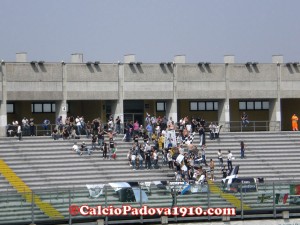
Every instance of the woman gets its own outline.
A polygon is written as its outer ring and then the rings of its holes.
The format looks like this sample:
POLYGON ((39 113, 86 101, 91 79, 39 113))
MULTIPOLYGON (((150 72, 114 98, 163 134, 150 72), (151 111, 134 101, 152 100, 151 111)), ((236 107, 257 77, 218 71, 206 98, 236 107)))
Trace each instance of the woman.
POLYGON ((108 146, 106 142, 104 143, 103 154, 103 159, 107 159, 108 146))
POLYGON ((241 150, 241 159, 244 159, 245 157, 245 145, 243 141, 242 140, 240 144, 241 150))

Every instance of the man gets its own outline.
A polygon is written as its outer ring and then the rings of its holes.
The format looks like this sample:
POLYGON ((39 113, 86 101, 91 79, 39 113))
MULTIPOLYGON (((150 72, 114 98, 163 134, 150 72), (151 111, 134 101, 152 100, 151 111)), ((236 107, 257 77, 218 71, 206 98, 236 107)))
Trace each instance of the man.
POLYGON ((116 133, 119 134, 121 133, 121 120, 119 116, 116 118, 116 133))
POLYGON ((292 119, 291 117, 292 123, 292 130, 294 131, 298 131, 298 116, 297 118, 296 114, 293 114, 292 119))
POLYGON ((19 123, 17 129, 18 139, 19 137, 18 141, 21 141, 22 133, 21 126, 19 123))
POLYGON ((74 144, 72 148, 72 150, 78 154, 79 155, 81 155, 80 150, 76 142, 74 142, 74 144))
POLYGON ((227 161, 228 166, 228 170, 231 171, 232 169, 232 164, 233 156, 230 150, 228 150, 227 161))
POLYGON ((244 111, 241 117, 242 123, 243 128, 244 127, 245 127, 249 124, 248 117, 248 116, 244 111))
POLYGON ((209 164, 210 170, 210 180, 214 181, 214 169, 215 165, 213 159, 210 159, 210 166, 209 164))
POLYGON ((43 125, 45 132, 46 130, 46 135, 50 134, 48 132, 48 127, 50 124, 50 120, 48 120, 47 118, 43 121, 43 125))

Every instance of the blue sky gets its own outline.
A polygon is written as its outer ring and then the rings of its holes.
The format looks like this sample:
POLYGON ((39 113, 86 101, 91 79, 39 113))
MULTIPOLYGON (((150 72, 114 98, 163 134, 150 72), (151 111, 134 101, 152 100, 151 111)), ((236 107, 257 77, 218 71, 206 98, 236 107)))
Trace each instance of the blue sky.
POLYGON ((235 55, 236 62, 257 61, 263 63, 269 63, 273 54, 283 54, 285 62, 292 61, 300 61, 300 49, 299 45, 300 37, 300 0, 251 0, 246 1, 238 0, 136 0, 64 0, 1 0, 0 21, 0 58, 9 61, 15 61, 15 52, 28 52, 28 61, 35 60, 41 60, 53 62, 70 61, 72 53, 84 53, 84 61, 118 62, 123 60, 125 54, 135 54, 137 61, 148 63, 155 63, 163 61, 173 61, 174 55, 186 54, 186 61, 192 63, 202 61, 208 61, 214 63, 222 63, 224 55, 230 54, 235 55))

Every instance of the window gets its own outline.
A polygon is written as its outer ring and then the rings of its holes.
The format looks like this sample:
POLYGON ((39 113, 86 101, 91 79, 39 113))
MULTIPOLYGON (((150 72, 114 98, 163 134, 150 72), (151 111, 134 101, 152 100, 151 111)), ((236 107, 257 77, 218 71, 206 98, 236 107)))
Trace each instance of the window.
POLYGON ((159 112, 165 112, 166 110, 166 103, 164 102, 156 102, 156 111, 159 112))
POLYGON ((267 101, 240 101, 239 104, 239 110, 268 110, 269 108, 269 102, 267 101))
POLYGON ((15 104, 13 103, 7 103, 7 113, 15 113, 15 104))
POLYGON ((190 111, 217 111, 218 109, 218 102, 209 101, 205 102, 207 101, 200 101, 198 102, 190 102, 190 111))
POLYGON ((31 111, 34 113, 54 113, 55 111, 55 103, 32 103, 31 106, 31 111))
POLYGON ((190 110, 193 111, 197 111, 198 109, 198 103, 196 102, 190 102, 190 110))

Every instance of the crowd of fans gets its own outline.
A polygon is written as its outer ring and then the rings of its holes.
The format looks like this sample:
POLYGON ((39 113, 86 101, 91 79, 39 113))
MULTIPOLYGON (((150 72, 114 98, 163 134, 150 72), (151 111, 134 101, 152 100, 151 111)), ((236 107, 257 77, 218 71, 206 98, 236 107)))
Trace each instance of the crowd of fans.
MULTIPOLYGON (((209 136, 211 140, 218 139, 222 127, 217 123, 211 123, 207 126, 203 118, 189 118, 188 116, 181 118, 179 122, 175 123, 171 118, 151 116, 147 114, 145 127, 137 122, 130 121, 124 124, 124 135, 122 141, 133 143, 127 154, 128 164, 133 170, 142 169, 157 169, 164 165, 169 167, 170 171, 174 169, 176 180, 181 181, 187 181, 194 180, 195 182, 202 183, 206 181, 208 177, 213 181, 215 179, 214 172, 216 168, 214 160, 210 159, 207 163, 206 154, 206 133, 209 132, 209 136), (176 140, 170 140, 166 141, 168 132, 174 131, 176 140), (199 135, 199 143, 194 143, 194 137, 197 132, 199 135)), ((81 135, 86 135, 86 137, 91 139, 91 147, 88 147, 83 141, 80 145, 75 142, 72 148, 79 156, 85 154, 90 155, 96 150, 101 150, 103 159, 116 159, 117 153, 117 148, 114 140, 114 136, 121 133, 121 120, 119 116, 114 121, 111 116, 105 125, 101 122, 100 118, 96 118, 92 121, 85 121, 83 116, 79 116, 75 117, 71 116, 62 121, 62 115, 56 119, 56 126, 53 126, 51 133, 53 140, 64 139, 79 139, 81 135), (108 136, 108 142, 105 141, 105 136, 108 136)), ((22 132, 32 136, 35 136, 35 126, 33 117, 28 120, 25 116, 22 121, 23 132, 21 129, 21 125, 15 120, 11 126, 17 127, 17 134, 20 141, 22 132)), ((232 161, 234 158, 231 152, 228 150, 227 159, 227 169, 224 164, 222 151, 220 150, 215 154, 218 161, 218 167, 224 178, 232 169, 232 161)), ((42 125, 46 135, 50 135, 49 131, 50 121, 45 119, 42 125)), ((245 158, 245 145, 241 141, 241 158, 245 158)))

